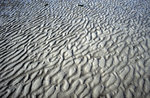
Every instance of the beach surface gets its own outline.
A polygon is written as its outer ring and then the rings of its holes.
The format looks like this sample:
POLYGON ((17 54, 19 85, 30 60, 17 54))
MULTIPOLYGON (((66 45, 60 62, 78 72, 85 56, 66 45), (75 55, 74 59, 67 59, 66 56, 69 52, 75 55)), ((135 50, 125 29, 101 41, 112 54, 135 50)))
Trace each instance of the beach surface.
POLYGON ((150 98, 150 0, 0 0, 0 98, 150 98))

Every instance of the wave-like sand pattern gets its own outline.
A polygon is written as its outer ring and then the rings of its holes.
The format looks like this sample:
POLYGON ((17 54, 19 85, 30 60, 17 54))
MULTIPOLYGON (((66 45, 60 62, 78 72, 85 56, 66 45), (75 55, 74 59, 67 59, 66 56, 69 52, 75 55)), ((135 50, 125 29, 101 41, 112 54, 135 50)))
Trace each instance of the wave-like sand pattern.
POLYGON ((149 0, 85 0, 82 2, 79 0, 0 0, 0 11, 1 9, 0 18, 0 97, 3 98, 150 98, 150 4, 149 0))

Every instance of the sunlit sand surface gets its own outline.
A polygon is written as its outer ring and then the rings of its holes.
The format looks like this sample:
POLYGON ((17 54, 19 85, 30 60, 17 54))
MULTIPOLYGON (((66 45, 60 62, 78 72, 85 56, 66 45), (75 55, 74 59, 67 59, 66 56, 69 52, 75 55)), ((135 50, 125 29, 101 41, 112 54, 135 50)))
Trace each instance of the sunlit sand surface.
POLYGON ((73 0, 0 0, 0 98, 150 98, 150 0, 73 0))

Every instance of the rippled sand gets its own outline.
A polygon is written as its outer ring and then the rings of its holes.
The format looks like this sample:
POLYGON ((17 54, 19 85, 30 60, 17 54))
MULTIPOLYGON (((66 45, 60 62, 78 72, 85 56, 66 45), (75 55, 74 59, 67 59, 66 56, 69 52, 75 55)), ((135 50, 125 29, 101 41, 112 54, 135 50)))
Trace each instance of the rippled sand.
POLYGON ((75 98, 150 98, 150 0, 81 0, 83 1, 75 0, 0 0, 0 98, 75 98))

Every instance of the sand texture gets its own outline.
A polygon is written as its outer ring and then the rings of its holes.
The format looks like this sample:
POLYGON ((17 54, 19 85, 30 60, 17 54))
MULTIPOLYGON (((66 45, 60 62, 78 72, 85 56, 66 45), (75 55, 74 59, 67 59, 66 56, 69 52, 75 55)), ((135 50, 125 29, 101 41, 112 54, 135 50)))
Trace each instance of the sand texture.
POLYGON ((0 98, 150 98, 150 0, 0 0, 0 98))

